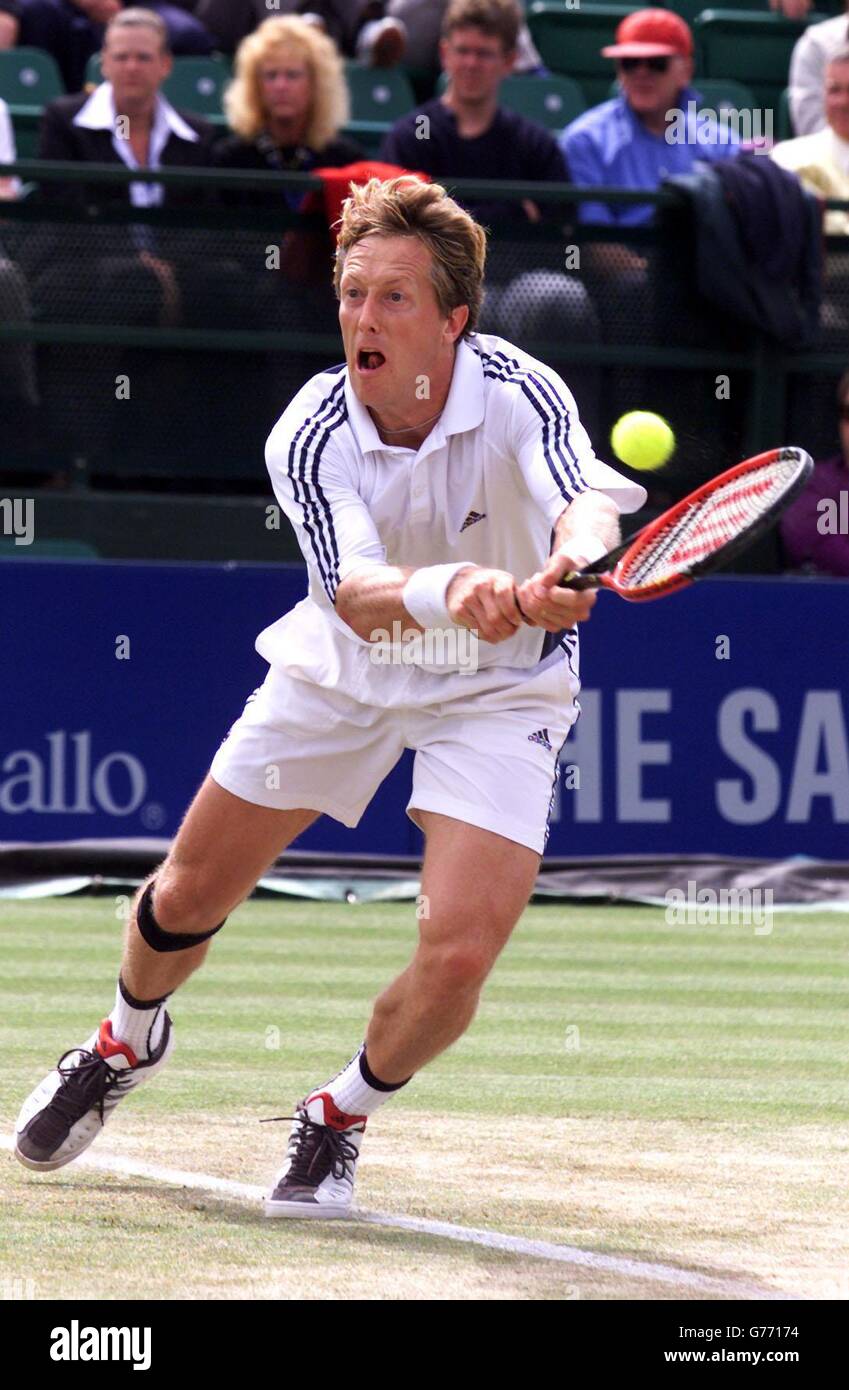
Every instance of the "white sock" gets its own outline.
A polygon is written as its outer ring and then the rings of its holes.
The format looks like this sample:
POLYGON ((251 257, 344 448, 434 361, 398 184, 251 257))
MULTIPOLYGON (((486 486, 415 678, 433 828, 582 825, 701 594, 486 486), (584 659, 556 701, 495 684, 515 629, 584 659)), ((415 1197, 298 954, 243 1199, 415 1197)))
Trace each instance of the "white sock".
POLYGON ((336 1076, 312 1093, 319 1091, 329 1093, 337 1108, 347 1115, 368 1116, 390 1099, 394 1093, 408 1082, 411 1077, 400 1083, 387 1084, 379 1080, 371 1071, 366 1060, 366 1046, 365 1041, 354 1056, 336 1076))
POLYGON ((109 1016, 112 1024, 112 1035, 118 1040, 127 1044, 133 1051, 139 1060, 146 1060, 159 1044, 165 1025, 165 997, 155 1001, 137 1001, 129 994, 119 976, 114 1007, 109 1016))

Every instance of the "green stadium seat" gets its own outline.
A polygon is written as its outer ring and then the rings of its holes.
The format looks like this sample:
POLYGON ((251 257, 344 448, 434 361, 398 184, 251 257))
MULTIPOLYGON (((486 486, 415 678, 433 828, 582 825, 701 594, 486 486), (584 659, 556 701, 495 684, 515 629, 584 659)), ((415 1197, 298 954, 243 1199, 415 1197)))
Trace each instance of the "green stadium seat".
POLYGON ((505 106, 553 131, 559 131, 584 112, 586 108, 586 102, 582 88, 576 80, 558 75, 549 77, 527 77, 519 75, 506 78, 499 90, 499 101, 505 106))
POLYGON ((416 107, 415 95, 409 79, 401 68, 381 69, 350 62, 345 65, 346 78, 351 101, 351 122, 375 122, 390 124, 416 107))
POLYGON ((579 82, 588 103, 595 104, 606 100, 614 69, 612 61, 601 56, 601 48, 612 42, 619 22, 628 14, 646 6, 583 3, 577 8, 571 8, 562 0, 559 4, 535 0, 528 11, 528 24, 532 38, 544 63, 552 72, 568 76, 579 82))
POLYGON ((750 88, 742 82, 730 79, 693 78, 693 85, 701 97, 700 109, 709 107, 718 111, 729 108, 739 110, 751 110, 755 105, 755 97, 750 88))
POLYGON ((342 129, 342 133, 362 147, 369 158, 376 158, 385 135, 391 128, 393 122, 367 121, 359 121, 351 120, 342 129))
POLYGON ((33 107, 42 107, 48 102, 64 93, 64 86, 56 63, 49 54, 36 48, 21 47, 0 51, 0 97, 11 106, 19 105, 33 107))
MULTIPOLYGON (((587 104, 580 84, 573 79, 557 75, 542 77, 518 75, 505 78, 499 89, 499 102, 509 108, 553 131, 559 131, 584 112, 587 104)), ((441 95, 447 87, 447 74, 442 73, 437 83, 436 95, 441 95)))
MULTIPOLYGON (((161 89, 172 104, 204 117, 221 116, 223 93, 232 76, 229 62, 225 59, 184 57, 174 59, 174 66, 171 74, 161 89)), ((86 85, 97 86, 102 80, 100 54, 96 53, 89 59, 86 69, 86 85)))
POLYGON ((782 91, 786 86, 793 47, 808 24, 821 21, 825 16, 813 12, 801 21, 790 21, 779 13, 731 9, 707 9, 697 17, 693 26, 701 61, 699 70, 707 78, 733 78, 748 84, 759 104, 769 108, 778 108, 782 91))
MULTIPOLYGON (((667 8, 682 16, 692 28, 695 19, 699 14, 713 7, 705 0, 675 0, 671 3, 667 0, 661 8, 667 8)), ((818 18, 823 19, 845 11, 845 0, 816 0, 816 7, 819 12, 818 18)), ((750 13, 762 13, 768 9, 768 0, 743 0, 743 3, 738 3, 733 6, 734 10, 750 13)))
MULTIPOLYGON (((667 3, 660 7, 670 9, 686 21, 692 29, 695 19, 707 6, 706 0, 674 0, 674 3, 667 3)), ((761 8, 760 0, 752 0, 752 8, 761 8)), ((762 5, 766 4, 768 0, 761 0, 762 5)))
POLYGON ((175 59, 172 73, 163 85, 163 91, 171 103, 202 116, 217 115, 222 112, 223 93, 232 78, 230 64, 224 59, 183 57, 175 59))

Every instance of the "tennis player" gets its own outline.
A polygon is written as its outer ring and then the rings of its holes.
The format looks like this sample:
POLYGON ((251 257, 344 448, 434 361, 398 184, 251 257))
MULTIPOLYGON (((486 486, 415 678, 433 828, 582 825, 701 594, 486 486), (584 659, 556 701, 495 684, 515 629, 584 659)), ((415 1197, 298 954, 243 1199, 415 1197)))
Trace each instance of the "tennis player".
POLYGON ((409 964, 376 999, 362 1045, 337 1074, 308 1093, 295 1108, 287 1155, 264 1206, 269 1216, 328 1217, 349 1214, 358 1153, 369 1117, 469 1027, 486 979, 530 898, 545 845, 560 750, 578 714, 578 622, 588 618, 596 595, 559 588, 558 580, 619 543, 618 516, 642 506, 646 492, 596 458, 570 393, 556 372, 507 341, 475 332, 484 293, 485 231, 437 185, 406 176, 353 188, 343 210, 334 271, 346 361, 317 374, 295 395, 268 439, 266 458, 276 495, 297 534, 309 571, 309 595, 258 636, 256 646, 271 668, 220 747, 167 857, 135 899, 112 1012, 85 1043, 69 1051, 26 1101, 17 1122, 16 1156, 33 1170, 55 1169, 73 1160, 95 1138, 120 1098, 164 1067, 174 1044, 166 1000, 204 960, 212 937, 276 857, 323 813, 353 827, 406 747, 416 751, 408 811, 425 836, 420 934, 409 964))

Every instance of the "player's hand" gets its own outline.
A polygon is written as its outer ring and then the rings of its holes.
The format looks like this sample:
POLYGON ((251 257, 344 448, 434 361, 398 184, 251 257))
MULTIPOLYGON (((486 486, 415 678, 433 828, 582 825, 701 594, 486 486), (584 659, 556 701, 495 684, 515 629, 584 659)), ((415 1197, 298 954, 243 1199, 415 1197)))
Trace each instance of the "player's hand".
POLYGON ((504 571, 479 567, 470 567, 457 572, 449 584, 446 596, 447 606, 453 622, 476 632, 480 640, 495 643, 513 636, 524 620, 516 602, 516 584, 512 575, 504 571))
POLYGON ((533 623, 552 633, 569 628, 576 622, 588 619, 598 595, 594 590, 575 591, 559 587, 559 581, 567 574, 582 569, 587 562, 583 557, 558 550, 552 554, 543 570, 534 575, 517 587, 516 596, 522 611, 533 623))

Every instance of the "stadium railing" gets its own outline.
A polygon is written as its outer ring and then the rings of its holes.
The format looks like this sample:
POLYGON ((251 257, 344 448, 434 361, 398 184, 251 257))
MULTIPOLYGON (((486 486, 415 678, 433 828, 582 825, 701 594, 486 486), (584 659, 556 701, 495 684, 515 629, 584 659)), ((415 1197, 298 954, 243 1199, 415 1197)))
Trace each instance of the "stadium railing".
MULTIPOLYGON (((21 161, 0 168, 34 189, 30 197, 3 206, 0 221, 0 268, 12 266, 30 297, 0 298, 0 477, 7 492, 12 481, 50 477, 78 489, 265 497, 268 492, 262 449, 270 427, 292 395, 316 370, 343 359, 325 218, 291 212, 282 195, 321 187, 310 175, 201 170, 128 171, 122 167, 21 161), (96 199, 97 187, 143 181, 208 196, 207 206, 146 209, 96 199), (8 387, 25 354, 34 359, 38 398, 16 400, 8 387), (257 189, 281 193, 281 206, 270 212, 220 202, 257 189), (38 192, 56 184, 88 186, 84 201, 48 201, 38 192)), ((815 453, 832 452, 836 441, 833 387, 846 365, 849 318, 849 238, 828 238, 822 332, 811 351, 784 350, 760 332, 710 314, 695 297, 692 251, 654 228, 611 229, 578 225, 575 208, 583 200, 673 206, 673 195, 546 184, 445 180, 461 201, 534 199, 545 215, 537 225, 483 218, 490 229, 487 292, 479 331, 499 333, 554 366, 571 386, 598 450, 604 454, 611 424, 626 408, 649 407, 669 416, 680 435, 679 459, 651 484, 659 506, 743 455, 782 442, 800 443, 815 453), (644 275, 628 269, 627 256, 635 251, 647 259, 644 275), (594 263, 605 244, 608 270, 594 263)))

